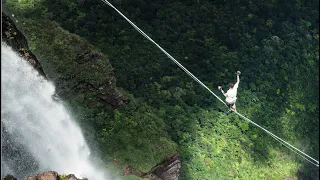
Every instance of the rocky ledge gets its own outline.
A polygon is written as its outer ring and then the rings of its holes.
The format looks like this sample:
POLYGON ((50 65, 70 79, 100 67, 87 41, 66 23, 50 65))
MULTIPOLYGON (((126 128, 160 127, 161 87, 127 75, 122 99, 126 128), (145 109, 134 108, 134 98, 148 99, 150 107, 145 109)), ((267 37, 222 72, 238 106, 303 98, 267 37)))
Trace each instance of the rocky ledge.
MULTIPOLYGON (((177 154, 165 160, 161 163, 154 167, 150 172, 146 173, 141 172, 134 169, 129 166, 130 165, 125 164, 123 168, 123 175, 130 175, 130 174, 143 178, 147 178, 151 180, 178 180, 179 174, 179 173, 181 166, 180 158, 179 154, 177 154)), ((115 164, 118 164, 118 162, 114 161, 115 164)))
POLYGON ((2 12, 2 41, 3 41, 8 45, 12 47, 14 51, 18 53, 18 54, 26 59, 39 73, 41 75, 45 78, 46 76, 39 62, 36 57, 29 49, 27 41, 25 37, 17 28, 15 24, 6 14, 2 12))
POLYGON ((181 167, 180 158, 178 154, 174 156, 165 161, 160 165, 157 166, 152 172, 153 176, 152 180, 177 180, 179 176, 179 172, 181 167))
MULTIPOLYGON (((96 97, 81 103, 90 104, 87 106, 93 106, 98 102, 117 108, 127 102, 127 98, 123 94, 116 85, 116 81, 114 73, 107 57, 102 54, 86 41, 81 38, 62 29, 53 22, 44 22, 49 27, 45 30, 42 29, 43 26, 40 22, 39 27, 34 23, 32 33, 35 29, 43 32, 49 29, 53 29, 57 31, 52 36, 46 35, 42 35, 46 38, 52 38, 58 40, 61 44, 56 44, 52 40, 42 39, 42 36, 36 36, 36 39, 41 39, 42 41, 48 43, 40 45, 30 41, 29 38, 29 43, 33 44, 41 52, 36 52, 36 50, 31 51, 28 47, 28 40, 24 34, 31 36, 29 31, 29 35, 26 29, 23 29, 24 35, 17 27, 12 19, 6 14, 2 12, 2 41, 13 48, 13 50, 22 56, 44 77, 50 77, 50 81, 54 82, 56 89, 56 93, 65 100, 71 99, 75 97, 92 94, 96 97), (59 58, 55 59, 45 57, 48 54, 54 54, 59 58), (41 66, 38 60, 35 55, 41 60, 41 66), (71 58, 68 60, 65 58, 71 58)), ((34 34, 40 34, 36 30, 34 34)))
MULTIPOLYGON (((47 172, 43 172, 39 174, 31 176, 29 176, 23 180, 89 180, 86 178, 82 179, 78 179, 74 174, 64 175, 59 175, 57 172, 53 171, 49 171, 47 172)), ((10 175, 8 175, 3 179, 6 180, 17 180, 14 176, 10 175)))

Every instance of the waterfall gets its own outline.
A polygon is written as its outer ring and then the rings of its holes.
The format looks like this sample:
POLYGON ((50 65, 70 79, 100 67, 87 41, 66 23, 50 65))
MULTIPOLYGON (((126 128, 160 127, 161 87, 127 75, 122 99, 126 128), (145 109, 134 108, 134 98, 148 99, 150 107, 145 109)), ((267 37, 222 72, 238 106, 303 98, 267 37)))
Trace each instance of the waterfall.
POLYGON ((106 171, 100 166, 94 164, 90 156, 90 151, 79 126, 75 122, 62 103, 55 101, 52 97, 55 91, 55 86, 37 73, 27 61, 23 59, 8 46, 2 42, 1 55, 1 78, 2 82, 1 93, 1 143, 2 154, 1 163, 1 175, 10 173, 19 179, 23 179, 30 175, 34 175, 44 171, 55 171, 61 174, 74 174, 79 178, 86 177, 90 180, 108 180, 106 171))

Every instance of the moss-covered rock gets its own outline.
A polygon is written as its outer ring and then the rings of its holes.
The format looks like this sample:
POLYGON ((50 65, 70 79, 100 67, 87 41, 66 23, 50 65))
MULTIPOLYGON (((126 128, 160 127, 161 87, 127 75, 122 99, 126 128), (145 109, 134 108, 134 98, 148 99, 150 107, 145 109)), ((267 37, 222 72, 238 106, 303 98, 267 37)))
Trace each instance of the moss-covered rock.
POLYGON ((27 41, 25 37, 17 28, 14 22, 11 20, 9 16, 2 12, 2 40, 6 43, 13 48, 13 50, 20 54, 20 56, 24 57, 41 75, 45 77, 44 71, 43 70, 39 62, 35 56, 29 49, 27 41))
POLYGON ((127 100, 116 86, 116 82, 112 68, 107 57, 100 52, 93 46, 78 36, 70 33, 62 28, 56 23, 54 21, 25 19, 19 21, 23 21, 21 28, 25 34, 30 44, 31 50, 38 56, 46 74, 48 75, 49 79, 55 83, 57 90, 57 94, 65 100, 74 100, 78 103, 84 104, 88 106, 94 107, 98 102, 116 107, 120 106, 127 100))

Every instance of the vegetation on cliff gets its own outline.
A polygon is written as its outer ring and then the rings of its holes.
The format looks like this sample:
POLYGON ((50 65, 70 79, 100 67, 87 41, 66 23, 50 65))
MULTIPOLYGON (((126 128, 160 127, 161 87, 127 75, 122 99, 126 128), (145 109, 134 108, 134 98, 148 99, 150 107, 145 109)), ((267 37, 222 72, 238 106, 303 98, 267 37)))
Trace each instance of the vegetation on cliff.
MULTIPOLYGON (((6 5, 16 16, 44 70, 55 83, 59 84, 58 79, 76 75, 87 80, 105 82, 112 70, 117 80, 117 85, 127 92, 127 103, 116 110, 109 105, 98 100, 96 92, 82 92, 65 99, 70 105, 76 117, 85 129, 86 136, 97 141, 97 145, 107 160, 113 159, 147 173, 154 166, 177 151, 180 153, 182 166, 180 179, 282 179, 286 177, 309 176, 318 179, 318 169, 309 164, 258 129, 233 114, 219 118, 222 114, 219 109, 225 109, 218 101, 187 76, 164 55, 140 35, 124 20, 101 1, 52 1, 48 0, 16 2, 7 0, 6 5), (82 52, 83 46, 97 49, 109 57, 100 59, 98 66, 105 68, 105 75, 85 66, 73 66, 80 57, 73 52, 82 52), (72 39, 84 38, 93 45, 73 43, 68 44, 72 39), (113 70, 107 59, 112 63, 113 70)), ((319 18, 318 1, 244 1, 167 1, 123 0, 112 2, 180 62, 213 90, 220 84, 235 80, 234 72, 240 69, 242 73, 238 94, 237 110, 251 119, 317 159, 319 158, 319 106, 319 53, 319 18)), ((58 90, 69 87, 62 83, 58 90)), ((71 81, 67 79, 66 83, 75 83, 80 80, 71 81)))

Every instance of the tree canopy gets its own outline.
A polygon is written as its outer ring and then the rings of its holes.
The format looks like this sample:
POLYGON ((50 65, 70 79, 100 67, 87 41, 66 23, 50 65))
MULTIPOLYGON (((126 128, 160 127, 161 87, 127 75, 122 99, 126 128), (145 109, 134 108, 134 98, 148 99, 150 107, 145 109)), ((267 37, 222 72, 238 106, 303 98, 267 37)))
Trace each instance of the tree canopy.
MULTIPOLYGON (((67 100, 83 127, 93 128, 86 131, 87 136, 93 136, 106 161, 115 158, 143 172, 147 172, 164 159, 178 152, 181 157, 182 168, 179 179, 282 179, 288 177, 306 177, 319 178, 318 169, 284 147, 264 132, 233 114, 221 117, 225 108, 220 102, 195 82, 173 63, 159 50, 131 27, 122 17, 101 1, 39 0, 30 0, 19 3, 13 0, 6 0, 5 5, 9 12, 15 13, 20 28, 25 32, 29 42, 35 49, 44 49, 44 51, 34 51, 36 55, 48 56, 44 61, 53 72, 47 76, 59 76, 59 70, 53 70, 54 64, 50 60, 54 55, 46 54, 47 43, 38 43, 43 38, 31 28, 37 24, 37 30, 41 33, 43 21, 54 21, 64 29, 85 39, 108 56, 117 80, 117 86, 122 87, 128 96, 128 103, 119 109, 114 109, 101 105, 94 108, 77 98, 67 100)), ((223 0, 212 1, 206 0, 191 1, 145 0, 113 0, 113 4, 174 57, 210 88, 215 91, 218 85, 235 81, 234 71, 242 71, 238 93, 237 110, 265 128, 284 139, 313 157, 319 160, 319 52, 319 1, 259 0, 252 1, 236 0, 229 1, 223 0)), ((83 94, 84 99, 90 95, 83 94)))

